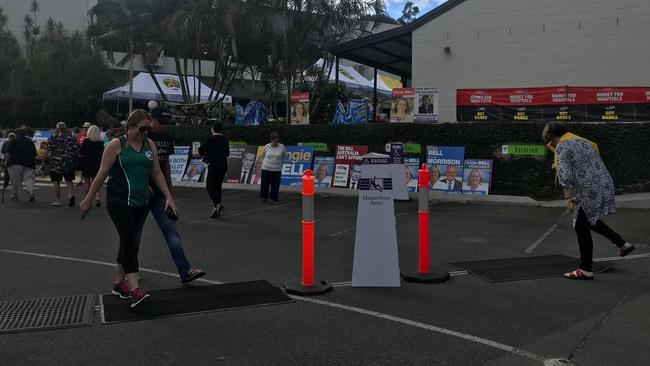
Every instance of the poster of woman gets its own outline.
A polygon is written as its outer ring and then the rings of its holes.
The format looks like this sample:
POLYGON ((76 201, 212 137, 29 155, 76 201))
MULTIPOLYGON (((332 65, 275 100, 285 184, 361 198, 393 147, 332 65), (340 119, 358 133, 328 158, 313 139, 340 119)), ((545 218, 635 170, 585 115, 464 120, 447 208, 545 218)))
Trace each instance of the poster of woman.
POLYGON ((205 169, 205 163, 200 159, 192 159, 188 165, 185 174, 182 179, 182 182, 198 182, 202 175, 205 169))
POLYGON ((401 123, 407 122, 409 123, 414 121, 414 106, 415 88, 397 88, 393 90, 393 100, 391 104, 390 117, 390 122, 401 123))
POLYGON ((314 182, 314 186, 317 188, 328 188, 331 184, 334 162, 334 157, 316 156, 314 163, 314 173, 315 177, 314 182))
POLYGON ((464 169, 462 191, 463 194, 488 195, 491 181, 492 169, 492 160, 466 160, 464 169))
POLYGON ((309 125, 309 101, 310 95, 307 91, 302 93, 292 93, 291 96, 291 120, 290 118, 291 125, 309 125))

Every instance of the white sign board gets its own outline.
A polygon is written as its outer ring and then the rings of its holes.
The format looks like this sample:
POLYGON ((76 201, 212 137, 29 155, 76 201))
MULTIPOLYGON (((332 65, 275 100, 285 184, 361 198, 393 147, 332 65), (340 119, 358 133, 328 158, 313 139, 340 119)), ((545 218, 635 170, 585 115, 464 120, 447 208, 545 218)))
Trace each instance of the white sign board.
POLYGON ((352 287, 400 287, 400 275, 398 257, 392 178, 390 168, 390 160, 388 155, 370 153, 363 156, 363 162, 359 184, 359 199, 358 206, 352 283, 352 287))
POLYGON ((181 182, 187 163, 188 159, 188 155, 170 155, 169 158, 171 177, 173 183, 177 183, 181 182))
POLYGON ((403 145, 400 143, 391 143, 389 151, 390 153, 390 167, 393 186, 393 196, 395 200, 408 201, 409 197, 407 185, 411 177, 406 175, 407 169, 404 163, 403 145))

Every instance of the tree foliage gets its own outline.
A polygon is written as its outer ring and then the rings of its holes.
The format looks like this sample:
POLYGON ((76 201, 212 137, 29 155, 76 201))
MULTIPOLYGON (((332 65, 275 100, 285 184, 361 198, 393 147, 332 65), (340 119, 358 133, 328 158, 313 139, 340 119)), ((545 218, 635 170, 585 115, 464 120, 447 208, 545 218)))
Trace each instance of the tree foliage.
POLYGON ((269 93, 276 98, 295 88, 314 91, 322 89, 321 82, 331 70, 333 60, 327 50, 340 42, 369 34, 376 25, 374 16, 386 16, 384 0, 151 0, 106 0, 98 3, 90 12, 93 22, 88 32, 95 43, 106 49, 122 50, 128 53, 122 64, 135 55, 141 55, 153 78, 152 65, 162 53, 174 58, 176 72, 180 78, 185 104, 198 101, 191 97, 194 93, 188 89, 188 74, 203 75, 200 60, 212 60, 215 64, 213 76, 215 90, 227 94, 234 79, 251 80, 248 94, 253 96, 269 93), (255 86, 261 80, 266 87, 261 91, 255 86), (325 60, 318 68, 314 68, 314 63, 320 59, 325 60))
POLYGON ((410 23, 416 19, 419 13, 419 7, 414 5, 413 2, 409 1, 405 3, 405 4, 400 18, 397 19, 398 23, 404 25, 410 23))
POLYGON ((8 29, 7 24, 8 19, 1 7, 0 9, 0 65, 3 65, 0 68, 0 95, 6 94, 7 90, 11 85, 14 77, 14 71, 17 65, 20 61, 20 53, 18 41, 8 29))

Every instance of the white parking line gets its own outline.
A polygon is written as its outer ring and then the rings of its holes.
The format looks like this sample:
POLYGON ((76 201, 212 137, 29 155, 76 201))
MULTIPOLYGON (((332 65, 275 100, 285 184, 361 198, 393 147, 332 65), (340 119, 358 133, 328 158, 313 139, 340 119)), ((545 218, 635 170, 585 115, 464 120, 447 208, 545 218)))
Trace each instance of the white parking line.
MULTIPOLYGON (((240 216, 269 210, 294 205, 298 202, 296 201, 283 204, 269 204, 269 206, 241 212, 233 213, 235 214, 221 216, 221 218, 228 218, 240 216)), ((209 219, 192 222, 192 224, 201 224, 215 221, 216 220, 211 218, 209 219)))
MULTIPOLYGON (((440 327, 407 319, 375 311, 328 301, 319 300, 312 298, 289 295, 293 300, 302 301, 365 315, 425 330, 432 332, 449 336, 480 344, 536 361, 542 363, 548 360, 546 357, 521 349, 498 342, 464 333, 440 327)), ((101 265, 114 267, 116 264, 100 261, 67 257, 20 251, 6 250, 1 250, 2 252, 40 257, 101 265)), ((178 274, 150 269, 140 268, 141 271, 155 273, 167 276, 178 277, 178 274)), ((198 279, 198 281, 215 284, 220 284, 221 282, 206 280, 208 279, 198 279)))
POLYGON ((529 254, 533 252, 533 250, 549 237, 553 232, 559 225, 560 223, 564 218, 570 211, 567 208, 557 221, 552 225, 550 229, 546 231, 543 235, 529 246, 524 252, 529 254))

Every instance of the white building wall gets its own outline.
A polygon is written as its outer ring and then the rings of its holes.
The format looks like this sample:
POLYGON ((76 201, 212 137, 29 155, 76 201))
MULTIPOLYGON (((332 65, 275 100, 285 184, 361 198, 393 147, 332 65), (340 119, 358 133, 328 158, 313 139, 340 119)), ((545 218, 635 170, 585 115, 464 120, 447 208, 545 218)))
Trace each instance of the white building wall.
POLYGON ((456 88, 528 87, 565 85, 586 86, 650 86, 650 0, 468 0, 414 31, 413 42, 412 85, 417 86, 435 86, 439 88, 440 121, 445 122, 456 121, 456 88), (450 53, 444 53, 444 47, 450 47, 450 53))

